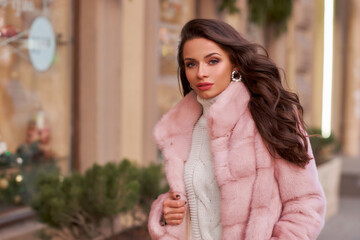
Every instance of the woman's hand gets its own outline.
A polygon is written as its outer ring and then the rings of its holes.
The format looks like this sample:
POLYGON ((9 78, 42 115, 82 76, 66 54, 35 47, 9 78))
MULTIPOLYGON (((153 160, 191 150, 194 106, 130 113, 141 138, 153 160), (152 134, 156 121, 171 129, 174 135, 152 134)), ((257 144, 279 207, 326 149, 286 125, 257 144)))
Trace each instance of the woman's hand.
POLYGON ((172 193, 168 198, 163 201, 163 212, 165 221, 167 225, 176 225, 181 224, 184 218, 185 210, 185 204, 186 204, 185 200, 180 200, 181 197, 179 193, 172 193))

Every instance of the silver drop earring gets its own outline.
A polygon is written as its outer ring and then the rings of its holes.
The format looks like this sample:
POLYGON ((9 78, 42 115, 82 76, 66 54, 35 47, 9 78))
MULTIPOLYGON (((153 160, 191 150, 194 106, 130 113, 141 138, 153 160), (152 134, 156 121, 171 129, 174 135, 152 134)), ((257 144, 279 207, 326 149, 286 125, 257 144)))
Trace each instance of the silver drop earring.
POLYGON ((232 81, 236 82, 240 82, 242 81, 242 77, 239 71, 232 71, 231 78, 232 81))

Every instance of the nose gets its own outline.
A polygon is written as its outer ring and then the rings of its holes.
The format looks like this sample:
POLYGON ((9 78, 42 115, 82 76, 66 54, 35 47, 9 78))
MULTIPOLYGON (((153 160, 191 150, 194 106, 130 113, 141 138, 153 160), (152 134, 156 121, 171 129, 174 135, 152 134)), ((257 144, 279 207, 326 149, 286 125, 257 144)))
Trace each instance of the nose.
POLYGON ((201 79, 207 77, 208 75, 207 67, 205 63, 200 63, 198 68, 197 77, 201 79))

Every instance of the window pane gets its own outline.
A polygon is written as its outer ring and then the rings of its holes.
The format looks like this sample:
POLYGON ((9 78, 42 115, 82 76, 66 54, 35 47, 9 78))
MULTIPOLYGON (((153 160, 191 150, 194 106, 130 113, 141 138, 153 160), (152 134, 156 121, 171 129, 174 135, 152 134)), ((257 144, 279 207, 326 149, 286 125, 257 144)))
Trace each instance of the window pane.
POLYGON ((71 59, 72 43, 71 0, 24 0, 17 4, 11 4, 11 1, 0 1, 0 155, 0 214, 19 207, 25 206, 30 202, 33 189, 33 181, 41 169, 58 167, 64 174, 70 170, 71 140, 71 88, 72 64, 71 59))
POLYGON ((159 47, 158 51, 159 61, 158 94, 159 118, 165 113, 181 99, 181 97, 177 80, 177 49, 179 41, 179 36, 183 25, 194 16, 194 1, 190 0, 161 0, 159 5, 160 9, 158 38, 159 40, 159 47))

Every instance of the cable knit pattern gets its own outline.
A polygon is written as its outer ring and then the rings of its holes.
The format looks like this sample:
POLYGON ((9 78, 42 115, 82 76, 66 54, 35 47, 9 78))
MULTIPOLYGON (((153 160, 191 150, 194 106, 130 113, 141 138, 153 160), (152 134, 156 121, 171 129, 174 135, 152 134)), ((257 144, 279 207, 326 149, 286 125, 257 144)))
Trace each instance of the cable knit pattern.
POLYGON ((216 98, 208 99, 203 99, 196 97, 203 108, 203 114, 195 125, 192 137, 192 143, 189 157, 185 165, 184 180, 190 209, 191 223, 192 240, 202 240, 200 239, 215 240, 220 239, 221 235, 220 214, 220 192, 214 176, 210 147, 209 136, 207 132, 206 115, 211 104, 215 102, 216 98))

